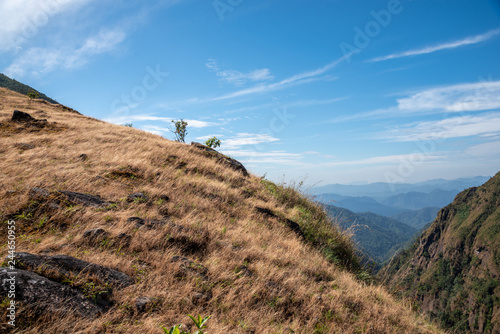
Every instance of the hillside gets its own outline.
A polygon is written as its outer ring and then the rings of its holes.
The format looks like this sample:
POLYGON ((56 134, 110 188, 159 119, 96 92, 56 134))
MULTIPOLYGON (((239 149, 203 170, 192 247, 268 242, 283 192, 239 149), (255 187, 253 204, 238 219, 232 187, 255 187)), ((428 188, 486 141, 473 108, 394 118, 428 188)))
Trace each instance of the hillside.
POLYGON ((330 205, 326 205, 325 207, 329 215, 334 218, 341 227, 350 231, 357 245, 366 255, 380 263, 382 263, 391 258, 393 254, 407 243, 418 231, 418 230, 392 218, 382 216, 372 213, 355 213, 349 210, 330 205))
MULTIPOLYGON (((110 124, 83 116, 64 107, 35 101, 30 104, 25 96, 0 88, 0 113, 1 191, 0 213, 2 222, 0 255, 4 258, 9 254, 6 240, 10 226, 15 226, 16 292, 16 331, 30 333, 163 333, 161 327, 190 322, 187 314, 212 316, 207 325, 210 333, 440 333, 438 329, 410 310, 409 306, 397 301, 381 287, 365 283, 366 274, 361 270, 349 238, 331 224, 323 210, 291 188, 277 185, 249 174, 238 162, 201 146, 177 143, 136 129, 110 124), (16 112, 17 121, 11 120, 14 110, 30 113, 35 120, 16 112)), ((10 285, 6 284, 10 269, 3 266, 0 270, 2 301, 1 317, 6 320, 10 296, 6 298, 10 285)), ((2 333, 13 329, 2 321, 2 333)))
POLYGON ((58 102, 48 97, 44 94, 25 84, 21 83, 14 79, 12 79, 1 73, 0 74, 0 87, 6 88, 12 91, 17 92, 21 94, 26 96, 28 92, 33 91, 38 92, 39 94, 39 98, 53 104, 57 104, 58 102))
POLYGON ((472 333, 500 333, 500 172, 483 185, 465 190, 458 195, 451 204, 440 210, 434 222, 412 246, 397 256, 381 271, 380 276, 391 290, 408 298, 414 299, 421 310, 435 318, 444 326, 457 332, 472 333))
POLYGON ((392 217, 400 221, 417 229, 421 229, 427 224, 431 222, 435 219, 438 212, 439 212, 440 208, 436 207, 427 207, 417 210, 412 210, 406 211, 393 215, 392 217))

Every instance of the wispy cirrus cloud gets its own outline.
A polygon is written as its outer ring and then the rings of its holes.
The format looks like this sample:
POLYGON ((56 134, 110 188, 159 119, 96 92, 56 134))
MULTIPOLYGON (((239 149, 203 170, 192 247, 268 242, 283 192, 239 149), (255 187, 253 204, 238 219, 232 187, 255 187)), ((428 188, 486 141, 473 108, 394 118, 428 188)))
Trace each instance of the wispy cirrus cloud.
POLYGON ((487 41, 500 34, 500 29, 494 29, 482 34, 468 37, 462 39, 449 42, 446 42, 434 45, 402 52, 390 54, 385 56, 377 57, 368 61, 373 62, 378 62, 392 59, 415 56, 418 55, 427 54, 443 50, 449 49, 453 49, 470 45, 476 44, 487 41))
POLYGON ((411 142, 418 141, 439 140, 472 136, 493 137, 500 135, 500 113, 492 113, 488 114, 475 116, 465 116, 455 117, 437 121, 429 121, 407 124, 398 128, 386 131, 378 135, 378 139, 384 139, 397 142, 411 142))
POLYGON ((206 64, 206 66, 209 70, 213 72, 219 77, 221 81, 239 86, 244 84, 249 81, 252 82, 267 81, 275 79, 270 73, 270 69, 258 69, 247 73, 243 73, 235 70, 222 70, 217 62, 213 59, 209 59, 206 64))
POLYGON ((31 39, 34 39, 41 29, 59 16, 69 12, 73 12, 83 7, 94 0, 87 0, 43 1, 35 0, 4 0, 0 2, 0 22, 3 22, 0 26, 0 52, 4 52, 13 50, 21 46, 31 39))
POLYGON ((491 110, 500 108, 500 81, 482 80, 478 82, 450 85, 426 89, 412 93, 405 97, 396 100, 397 105, 365 112, 348 115, 339 116, 330 120, 331 123, 336 123, 366 119, 377 119, 391 117, 397 117, 414 115, 416 113, 454 113, 473 112, 491 110))
POLYGON ((262 133, 237 133, 235 137, 225 139, 223 140, 224 150, 230 150, 237 149, 243 146, 253 145, 257 145, 279 141, 279 139, 268 134, 262 133))
POLYGON ((117 27, 116 29, 104 29, 95 35, 88 37, 79 48, 63 47, 36 47, 30 48, 24 52, 18 57, 5 69, 5 73, 10 76, 23 76, 28 73, 33 75, 46 74, 59 69, 71 70, 83 66, 94 56, 114 50, 125 38, 127 33, 117 27))
POLYGON ((416 111, 441 110, 451 112, 476 111, 496 109, 500 107, 500 81, 484 81, 479 82, 453 85, 429 89, 413 94, 408 97, 397 100, 398 104, 398 109, 411 112, 416 111))
POLYGON ((301 73, 282 80, 278 82, 266 84, 261 84, 248 88, 214 98, 210 99, 210 101, 217 101, 230 99, 254 94, 271 92, 298 85, 317 81, 322 79, 335 80, 337 77, 319 77, 321 76, 347 59, 351 55, 349 54, 337 59, 318 69, 301 73))
MULTIPOLYGON (((160 122, 171 123, 171 121, 176 119, 176 118, 156 116, 151 115, 136 114, 138 115, 126 115, 117 117, 113 117, 104 119, 104 121, 109 122, 115 124, 123 124, 137 122, 155 121, 160 122)), ((216 123, 198 120, 189 119, 185 119, 189 127, 198 128, 204 128, 219 125, 216 123)), ((150 129, 155 130, 151 126, 150 129)))

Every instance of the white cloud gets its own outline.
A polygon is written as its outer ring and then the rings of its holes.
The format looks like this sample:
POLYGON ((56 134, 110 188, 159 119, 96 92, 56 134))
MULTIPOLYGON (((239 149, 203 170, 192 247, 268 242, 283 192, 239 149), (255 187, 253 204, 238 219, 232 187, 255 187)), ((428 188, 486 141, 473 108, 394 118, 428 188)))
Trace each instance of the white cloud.
MULTIPOLYGON (((162 122, 171 123, 172 120, 176 120, 178 118, 165 117, 149 115, 138 114, 136 115, 128 115, 116 117, 112 117, 104 119, 104 121, 115 124, 121 124, 137 122, 154 121, 158 121, 162 122)), ((204 121, 188 119, 183 119, 188 123, 188 127, 197 128, 202 128, 219 125, 215 123, 204 121)))
POLYGON ((476 136, 488 137, 500 134, 500 113, 492 113, 492 114, 473 116, 466 116, 450 118, 438 121, 429 121, 412 124, 407 124, 406 126, 388 131, 380 135, 381 138, 399 142, 420 141, 436 140, 461 137, 476 136))
POLYGON ((160 135, 167 133, 172 131, 168 128, 161 127, 157 126, 150 125, 146 125, 141 127, 141 130, 155 134, 160 135))
POLYGON ((413 111, 442 110, 452 112, 490 110, 500 107, 500 81, 484 81, 480 82, 461 84, 428 89, 404 98, 398 100, 398 109, 405 111, 413 111))
POLYGON ((242 146, 251 145, 256 145, 273 142, 279 141, 279 139, 271 136, 272 135, 266 134, 244 133, 237 133, 236 137, 225 139, 222 143, 225 150, 229 150, 236 149, 242 146))
POLYGON ((500 81, 492 81, 490 77, 488 80, 481 79, 479 82, 451 85, 427 89, 417 92, 403 98, 397 99, 397 106, 388 107, 360 113, 343 115, 330 120, 331 123, 337 123, 362 119, 372 119, 394 117, 408 116, 417 112, 434 113, 439 113, 443 112, 460 114, 466 112, 492 110, 500 108, 500 81))
POLYGON ((13 50, 21 46, 30 40, 35 38, 39 31, 58 15, 79 9, 93 0, 2 0, 0 3, 0 22, 3 22, 0 26, 0 52, 13 50))
POLYGON ((242 85, 248 81, 256 82, 261 81, 269 81, 275 78, 270 74, 270 69, 259 69, 252 71, 248 73, 243 73, 238 71, 232 70, 221 70, 220 67, 215 60, 211 59, 206 63, 206 67, 213 72, 219 77, 221 81, 236 85, 242 85))
POLYGON ((97 34, 86 39, 81 47, 76 49, 69 47, 48 47, 44 48, 36 47, 31 48, 24 52, 11 63, 11 65, 5 69, 5 73, 10 76, 22 76, 28 73, 37 75, 42 74, 46 74, 57 69, 71 70, 83 66, 89 61, 90 57, 113 50, 124 40, 126 36, 125 32, 119 29, 103 29, 97 34))
POLYGON ((500 160, 500 141, 492 141, 471 146, 464 151, 464 153, 470 156, 477 158, 484 158, 489 159, 500 160))
POLYGON ((500 29, 495 29, 479 35, 471 36, 458 40, 425 47, 419 49, 415 49, 399 53, 396 53, 371 59, 370 61, 375 62, 383 61, 391 59, 413 56, 432 53, 438 51, 449 49, 453 49, 486 41, 500 34, 500 29))
MULTIPOLYGON (((279 90, 293 86, 312 82, 326 78, 319 77, 332 69, 345 60, 351 55, 349 54, 337 59, 322 67, 312 71, 301 73, 275 83, 265 84, 260 84, 250 88, 245 89, 211 99, 211 101, 216 101, 223 100, 255 94, 260 93, 264 93, 279 90)), ((335 80, 337 77, 326 77, 330 80, 335 80)))

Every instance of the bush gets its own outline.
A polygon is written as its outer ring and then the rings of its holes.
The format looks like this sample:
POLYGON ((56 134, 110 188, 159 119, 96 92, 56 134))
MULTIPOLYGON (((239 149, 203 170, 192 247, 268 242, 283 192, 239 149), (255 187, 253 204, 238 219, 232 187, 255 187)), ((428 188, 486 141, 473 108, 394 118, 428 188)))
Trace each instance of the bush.
POLYGON ((173 122, 175 126, 174 130, 171 131, 175 134, 175 141, 184 143, 185 141, 185 137, 187 134, 187 127, 188 123, 182 119, 177 121, 172 120, 172 124, 173 122))
POLYGON ((40 95, 39 93, 33 90, 32 90, 28 92, 27 95, 30 99, 31 100, 38 98, 40 95))
POLYGON ((205 146, 215 149, 215 148, 220 147, 221 143, 221 142, 218 138, 214 136, 205 141, 205 146))

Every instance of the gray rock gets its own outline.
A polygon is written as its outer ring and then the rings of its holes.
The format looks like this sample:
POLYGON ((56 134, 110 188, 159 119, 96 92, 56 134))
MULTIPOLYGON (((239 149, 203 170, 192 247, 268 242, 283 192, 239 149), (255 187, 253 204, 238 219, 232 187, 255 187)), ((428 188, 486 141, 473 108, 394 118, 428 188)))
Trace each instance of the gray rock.
POLYGON ((14 110, 11 121, 26 122, 33 122, 37 120, 30 115, 30 114, 16 110, 14 110))
POLYGON ((241 172, 245 176, 249 176, 248 172, 242 163, 236 160, 226 156, 219 152, 202 144, 195 142, 191 142, 191 146, 201 151, 205 152, 208 156, 213 157, 220 163, 225 165, 235 170, 241 172))
POLYGON ((34 273, 28 271, 17 269, 11 271, 4 267, 0 267, 0 291, 2 296, 6 296, 11 287, 12 278, 15 277, 15 284, 16 302, 22 302, 28 307, 38 312, 47 312, 61 314, 73 313, 82 317, 91 318, 96 318, 101 312, 100 308, 89 300, 79 291, 66 285, 55 282, 34 273))
POLYGON ((135 301, 135 305, 138 313, 143 313, 147 311, 148 311, 148 309, 152 308, 155 303, 157 303, 158 299, 145 296, 143 297, 138 297, 135 301))
POLYGON ((104 230, 105 229, 100 228, 96 228, 94 229, 88 230, 83 233, 83 238, 90 244, 94 244, 98 243, 108 237, 109 237, 109 233, 104 230))
POLYGON ((36 148, 34 147, 36 146, 26 143, 18 143, 14 144, 14 146, 15 147, 21 150, 28 150, 36 148))
POLYGON ((58 274, 62 277, 64 276, 69 277, 83 274, 93 276, 98 278, 102 281, 111 285, 117 288, 123 288, 131 285, 134 283, 133 279, 126 274, 97 264, 92 263, 69 256, 65 255, 42 256, 21 252, 15 254, 16 261, 21 268, 30 270, 45 269, 58 274))
POLYGON ((130 246, 130 242, 131 242, 132 238, 131 236, 125 233, 121 233, 119 234, 113 238, 113 246, 125 248, 130 246))
POLYGON ((149 200, 149 198, 143 193, 137 192, 139 193, 134 193, 129 195, 127 198, 128 202, 137 201, 145 202, 149 200))
POLYGON ((60 191, 61 194, 65 195, 68 199, 69 201, 79 203, 85 205, 83 206, 99 207, 103 207, 108 205, 112 203, 105 201, 99 197, 97 196, 86 194, 74 192, 66 191, 60 191))
POLYGON ((212 297, 212 293, 209 291, 207 291, 203 293, 197 293, 193 294, 192 299, 193 304, 197 305, 202 304, 208 303, 212 297))
POLYGON ((166 221, 148 220, 138 217, 131 217, 127 219, 128 224, 129 223, 135 223, 135 228, 140 228, 144 227, 148 229, 154 229, 158 228, 167 224, 167 222, 166 221))
POLYGON ((35 187, 30 189, 29 194, 32 197, 37 198, 41 198, 45 199, 45 198, 49 197, 50 193, 47 190, 35 187))
POLYGON ((79 160, 84 161, 88 160, 88 156, 85 154, 81 154, 78 158, 79 160))

